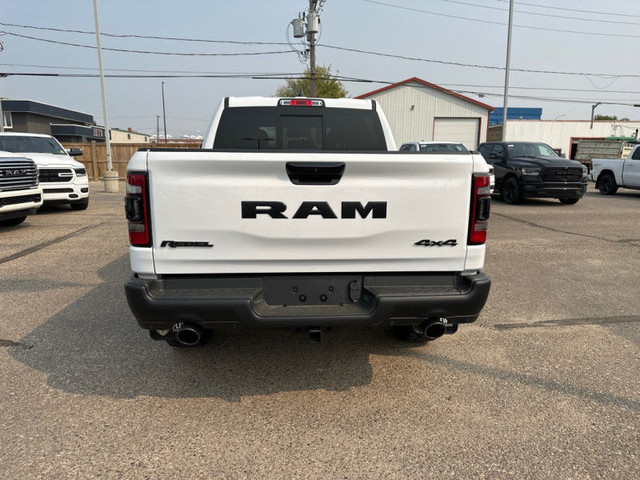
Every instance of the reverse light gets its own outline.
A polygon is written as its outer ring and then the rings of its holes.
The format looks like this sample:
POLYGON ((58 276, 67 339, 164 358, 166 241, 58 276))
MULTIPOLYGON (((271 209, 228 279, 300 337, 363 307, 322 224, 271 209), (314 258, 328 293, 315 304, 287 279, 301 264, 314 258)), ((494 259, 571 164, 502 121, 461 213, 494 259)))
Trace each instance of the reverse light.
POLYGON ((488 221, 490 214, 490 181, 488 175, 474 175, 472 179, 472 201, 470 211, 470 222, 468 242, 469 245, 480 245, 486 243, 488 221))
POLYGON ((128 221, 129 238, 131 246, 146 247, 151 246, 151 236, 149 214, 148 189, 147 174, 132 173, 127 175, 126 185, 125 208, 126 217, 128 221))

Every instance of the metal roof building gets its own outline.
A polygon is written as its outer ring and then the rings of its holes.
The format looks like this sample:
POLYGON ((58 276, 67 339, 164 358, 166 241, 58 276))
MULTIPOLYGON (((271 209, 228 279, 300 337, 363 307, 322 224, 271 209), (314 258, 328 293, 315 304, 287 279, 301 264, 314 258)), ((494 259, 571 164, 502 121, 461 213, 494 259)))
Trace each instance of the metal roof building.
POLYGON ((460 142, 470 149, 475 149, 479 143, 486 141, 489 118, 489 113, 495 109, 491 106, 418 78, 414 77, 356 97, 362 99, 375 99, 381 106, 387 117, 397 144, 414 141, 451 141, 460 142))

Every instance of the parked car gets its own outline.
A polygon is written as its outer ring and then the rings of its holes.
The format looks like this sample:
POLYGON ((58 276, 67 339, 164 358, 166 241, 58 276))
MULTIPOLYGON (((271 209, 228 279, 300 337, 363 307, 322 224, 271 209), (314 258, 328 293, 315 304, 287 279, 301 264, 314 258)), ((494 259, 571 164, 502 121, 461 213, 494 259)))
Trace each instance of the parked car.
POLYGON ((0 155, 0 226, 14 226, 24 222, 27 216, 34 213, 42 204, 42 189, 38 181, 38 168, 33 160, 12 155, 0 155))
MULTIPOLYGON (((427 142, 421 141, 423 142, 409 142, 402 144, 399 150, 403 152, 439 153, 460 153, 470 151, 462 143, 456 142, 441 142, 433 141, 427 142)), ((490 188, 490 193, 493 194, 495 187, 495 179, 493 166, 489 164, 490 188)))
POLYGON ((593 168, 590 174, 591 178, 596 181, 596 186, 602 194, 607 195, 615 194, 619 187, 634 189, 640 189, 640 145, 636 145, 631 151, 626 159, 613 159, 609 158, 597 159, 593 159, 593 168))
POLYGON ((43 188, 43 197, 44 203, 67 203, 75 210, 83 210, 87 208, 89 200, 89 185, 87 173, 83 164, 70 157, 83 154, 80 149, 71 149, 68 153, 64 148, 55 138, 49 135, 24 133, 0 133, 0 151, 11 152, 27 157, 35 161, 39 170, 39 181, 43 188))
POLYGON ((516 204, 526 198, 558 198, 562 204, 576 204, 586 191, 588 182, 587 173, 587 168, 578 162, 560 157, 548 144, 537 142, 487 142, 480 145, 478 149, 487 162, 494 166, 496 189, 501 195, 504 201, 509 204, 516 204))

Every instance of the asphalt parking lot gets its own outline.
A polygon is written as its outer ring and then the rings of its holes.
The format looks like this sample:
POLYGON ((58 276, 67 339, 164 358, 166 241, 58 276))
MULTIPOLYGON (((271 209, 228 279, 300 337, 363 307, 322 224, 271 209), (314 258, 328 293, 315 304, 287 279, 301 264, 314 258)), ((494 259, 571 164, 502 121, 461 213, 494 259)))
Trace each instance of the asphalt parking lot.
POLYGON ((202 348, 177 350, 151 340, 136 324, 126 304, 122 285, 129 272, 122 194, 107 194, 94 182, 89 209, 76 212, 63 207, 48 207, 17 228, 0 228, 0 408, 2 414, 0 472, 1 478, 460 478, 640 479, 640 274, 640 193, 624 189, 607 198, 592 189, 577 205, 567 206, 551 200, 538 200, 514 207, 494 200, 485 270, 493 279, 491 298, 478 321, 425 346, 411 348, 395 340, 384 330, 341 329, 330 333, 320 345, 310 345, 302 335, 285 331, 222 333, 202 348))

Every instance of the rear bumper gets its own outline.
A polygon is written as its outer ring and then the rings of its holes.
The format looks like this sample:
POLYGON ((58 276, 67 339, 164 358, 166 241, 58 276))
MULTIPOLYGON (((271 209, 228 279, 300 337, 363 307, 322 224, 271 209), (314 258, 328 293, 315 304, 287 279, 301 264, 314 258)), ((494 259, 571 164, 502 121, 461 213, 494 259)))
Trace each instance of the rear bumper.
POLYGON ((588 182, 585 178, 585 182, 523 182, 521 185, 523 195, 527 197, 571 198, 581 197, 586 193, 588 182))
POLYGON ((447 318, 450 323, 466 323, 475 321, 487 300, 490 288, 490 278, 481 272, 469 275, 453 274, 390 274, 318 275, 222 276, 178 276, 155 280, 144 280, 132 275, 125 285, 127 301, 139 325, 146 329, 166 329, 179 322, 193 323, 206 329, 243 325, 249 327, 327 327, 354 325, 366 326, 381 325, 415 325, 427 318, 447 318), (350 299, 350 287, 354 281, 360 282, 361 288, 355 302, 350 299))

